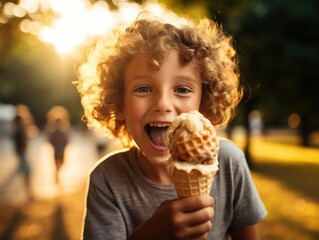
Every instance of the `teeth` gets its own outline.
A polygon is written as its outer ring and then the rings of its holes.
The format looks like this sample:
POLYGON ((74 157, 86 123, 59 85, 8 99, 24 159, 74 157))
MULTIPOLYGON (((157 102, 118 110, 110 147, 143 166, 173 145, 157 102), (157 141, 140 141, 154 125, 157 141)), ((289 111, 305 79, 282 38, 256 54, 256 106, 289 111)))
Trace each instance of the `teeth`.
POLYGON ((152 127, 169 127, 169 124, 167 123, 150 123, 149 125, 152 127))

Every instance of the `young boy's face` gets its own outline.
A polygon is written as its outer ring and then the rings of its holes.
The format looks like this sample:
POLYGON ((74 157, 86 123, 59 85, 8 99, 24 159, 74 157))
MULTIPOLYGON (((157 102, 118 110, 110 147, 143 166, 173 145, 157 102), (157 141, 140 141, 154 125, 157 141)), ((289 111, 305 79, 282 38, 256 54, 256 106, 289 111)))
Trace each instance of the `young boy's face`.
POLYGON ((177 51, 171 51, 159 71, 153 71, 149 69, 149 56, 140 54, 135 56, 125 69, 124 107, 123 112, 127 127, 136 143, 144 154, 153 165, 161 165, 168 159, 169 155, 168 149, 164 146, 163 137, 168 125, 181 113, 193 110, 199 110, 201 99, 202 87, 202 83, 199 72, 192 63, 184 65, 180 63, 177 51))

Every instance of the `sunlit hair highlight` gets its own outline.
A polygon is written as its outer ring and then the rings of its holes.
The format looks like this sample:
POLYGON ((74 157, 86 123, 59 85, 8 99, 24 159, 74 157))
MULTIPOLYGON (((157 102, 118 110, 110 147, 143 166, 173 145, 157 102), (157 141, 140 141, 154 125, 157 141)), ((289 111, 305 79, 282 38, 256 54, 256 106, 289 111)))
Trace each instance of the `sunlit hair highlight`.
POLYGON ((89 53, 87 61, 80 66, 78 73, 79 78, 78 89, 81 95, 81 102, 84 109, 85 118, 89 126, 95 125, 97 122, 104 130, 121 139, 124 146, 128 146, 133 141, 121 115, 123 107, 124 83, 124 72, 127 65, 136 54, 148 54, 150 58, 149 66, 151 70, 157 71, 171 50, 178 50, 181 62, 185 64, 192 62, 198 70, 202 79, 202 96, 200 112, 216 126, 227 124, 234 115, 236 107, 242 97, 242 90, 239 79, 237 55, 232 43, 232 38, 224 34, 222 28, 211 20, 203 19, 194 27, 183 26, 178 28, 170 24, 166 24, 155 20, 139 20, 134 23, 123 32, 118 31, 98 41, 89 53))

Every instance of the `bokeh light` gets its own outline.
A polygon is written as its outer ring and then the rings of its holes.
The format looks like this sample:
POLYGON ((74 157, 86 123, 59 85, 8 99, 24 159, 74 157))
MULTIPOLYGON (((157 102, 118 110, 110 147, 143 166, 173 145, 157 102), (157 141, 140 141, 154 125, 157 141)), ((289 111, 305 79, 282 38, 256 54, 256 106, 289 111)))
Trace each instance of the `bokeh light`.
POLYGON ((155 1, 150 1, 142 6, 136 3, 126 2, 115 2, 117 9, 110 10, 108 4, 104 1, 97 1, 93 4, 86 0, 70 0, 66 1, 62 0, 22 0, 17 4, 10 2, 5 4, 3 14, 0 15, 0 23, 6 23, 10 17, 21 18, 28 15, 28 18, 22 20, 19 26, 21 31, 25 33, 29 33, 35 35, 43 42, 53 45, 56 51, 60 54, 68 54, 73 52, 79 47, 83 47, 91 45, 93 40, 97 37, 106 34, 116 28, 121 28, 126 26, 137 18, 143 12, 143 17, 163 19, 179 24, 189 23, 187 20, 166 9, 161 5, 155 1), (48 16, 53 14, 52 19, 48 22, 48 16))
POLYGON ((301 120, 300 116, 296 113, 291 114, 288 118, 288 126, 291 128, 297 128, 300 124, 301 120))

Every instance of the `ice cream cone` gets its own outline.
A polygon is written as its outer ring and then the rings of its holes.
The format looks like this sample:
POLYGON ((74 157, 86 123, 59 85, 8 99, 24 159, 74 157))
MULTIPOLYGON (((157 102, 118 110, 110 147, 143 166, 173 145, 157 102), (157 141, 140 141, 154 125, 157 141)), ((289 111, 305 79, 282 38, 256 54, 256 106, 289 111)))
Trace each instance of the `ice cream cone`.
POLYGON ((203 195, 210 193, 214 178, 218 169, 218 162, 217 158, 219 149, 219 143, 215 129, 211 122, 198 112, 196 110, 189 113, 183 113, 177 117, 175 121, 172 122, 166 133, 165 140, 170 152, 171 157, 167 163, 167 170, 175 186, 176 192, 179 197, 185 197, 203 195))
POLYGON ((179 198, 194 196, 205 195, 209 195, 215 175, 217 171, 213 171, 208 173, 209 174, 203 174, 199 171, 195 169, 188 173, 187 171, 181 170, 175 168, 171 176, 175 187, 176 192, 179 198))
POLYGON ((212 164, 208 165, 200 164, 195 164, 184 162, 177 161, 172 158, 170 158, 166 166, 169 175, 170 175, 176 190, 177 195, 181 198, 184 197, 203 195, 209 194, 214 180, 215 175, 218 170, 218 161, 216 161, 212 164))

